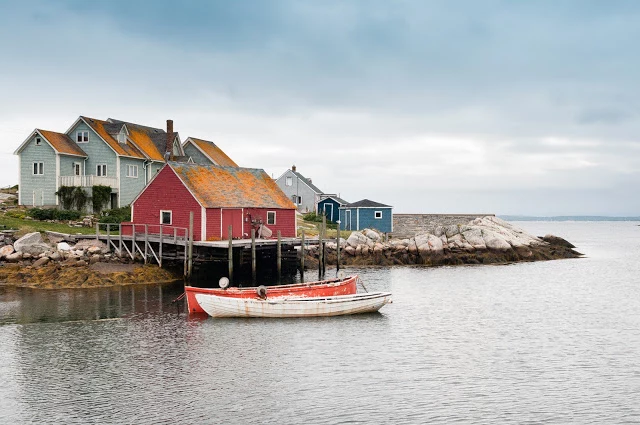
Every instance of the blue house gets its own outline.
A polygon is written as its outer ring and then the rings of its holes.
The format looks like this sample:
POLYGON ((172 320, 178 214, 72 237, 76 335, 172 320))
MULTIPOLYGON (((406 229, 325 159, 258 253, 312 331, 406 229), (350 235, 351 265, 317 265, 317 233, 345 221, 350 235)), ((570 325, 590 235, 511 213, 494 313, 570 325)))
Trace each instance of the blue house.
POLYGON ((375 229, 384 233, 391 233, 393 230, 392 206, 387 205, 375 202, 364 198, 363 200, 340 207, 340 212, 341 228, 348 230, 361 230, 367 228, 375 229))
POLYGON ((318 214, 325 214, 328 220, 333 222, 337 222, 340 218, 340 208, 345 206, 349 203, 335 195, 322 195, 320 200, 317 205, 318 214))

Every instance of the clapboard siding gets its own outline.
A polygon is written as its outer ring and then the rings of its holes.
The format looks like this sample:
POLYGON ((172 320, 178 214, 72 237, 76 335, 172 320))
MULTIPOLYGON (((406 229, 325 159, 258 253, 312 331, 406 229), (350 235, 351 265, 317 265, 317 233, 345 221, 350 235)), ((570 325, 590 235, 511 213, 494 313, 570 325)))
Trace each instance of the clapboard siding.
POLYGON ((20 204, 28 206, 55 206, 57 196, 55 195, 57 182, 56 169, 56 153, 54 149, 38 135, 34 134, 25 146, 20 154, 20 172, 21 178, 19 190, 20 192, 20 204), (33 175, 33 162, 42 162, 44 175, 33 175), (35 140, 37 136, 42 139, 41 144, 37 146, 35 140))
POLYGON ((208 158, 198 149, 191 144, 193 143, 188 143, 184 148, 185 155, 191 157, 196 164, 207 165, 213 164, 213 162, 208 158))

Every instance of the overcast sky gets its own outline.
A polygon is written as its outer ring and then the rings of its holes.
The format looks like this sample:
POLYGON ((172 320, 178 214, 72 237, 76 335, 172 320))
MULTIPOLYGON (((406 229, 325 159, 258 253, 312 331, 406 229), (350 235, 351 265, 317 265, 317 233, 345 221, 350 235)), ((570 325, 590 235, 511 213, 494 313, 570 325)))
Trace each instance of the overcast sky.
POLYGON ((170 117, 184 141, 189 135, 214 141, 241 166, 260 168, 277 177, 293 164, 325 192, 336 193, 351 202, 366 198, 395 206, 394 212, 519 214, 524 215, 640 215, 640 47, 640 1, 560 1, 373 1, 316 0, 310 1, 60 1, 0 1, 0 186, 17 184, 17 157, 12 154, 34 128, 65 132, 80 114, 105 120, 110 117, 161 128, 170 117))

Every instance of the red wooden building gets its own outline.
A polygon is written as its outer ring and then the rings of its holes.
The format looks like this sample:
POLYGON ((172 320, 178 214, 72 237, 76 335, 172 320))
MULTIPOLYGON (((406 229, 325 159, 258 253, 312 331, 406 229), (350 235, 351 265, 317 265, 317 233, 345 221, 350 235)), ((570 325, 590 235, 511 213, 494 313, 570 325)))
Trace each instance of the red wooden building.
POLYGON ((194 240, 219 240, 228 238, 228 226, 232 224, 233 238, 249 238, 252 228, 257 229, 261 223, 272 230, 274 236, 280 231, 282 237, 295 237, 297 228, 296 221, 296 207, 269 176, 262 169, 255 169, 168 162, 132 203, 132 223, 137 224, 147 224, 154 227, 160 224, 176 227, 188 228, 190 211, 194 213, 194 240))

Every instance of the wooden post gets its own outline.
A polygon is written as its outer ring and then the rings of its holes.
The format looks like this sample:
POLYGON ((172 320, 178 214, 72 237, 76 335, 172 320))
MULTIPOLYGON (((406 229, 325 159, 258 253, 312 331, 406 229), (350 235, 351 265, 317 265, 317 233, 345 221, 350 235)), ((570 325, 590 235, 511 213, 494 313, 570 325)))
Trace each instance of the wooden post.
POLYGON ((282 269, 281 265, 282 261, 281 242, 281 232, 279 229, 277 232, 277 274, 278 284, 282 283, 281 282, 282 269))
POLYGON ((110 228, 110 224, 107 224, 107 246, 108 252, 111 252, 111 245, 110 228))
POLYGON ((256 280, 257 271, 256 268, 256 252, 255 229, 251 228, 251 250, 252 278, 252 282, 255 286, 256 280))
POLYGON ((118 253, 121 258, 122 254, 123 240, 122 234, 123 232, 122 228, 122 224, 119 224, 119 253, 118 253))
POLYGON ((144 250, 144 264, 147 264, 148 252, 148 225, 146 224, 144 224, 144 245, 145 243, 144 250))
POLYGON ((233 250, 232 229, 232 225, 228 225, 228 243, 229 241, 228 248, 228 272, 229 276, 228 276, 230 284, 232 283, 233 279, 233 250))
POLYGON ((177 243, 177 228, 174 227, 173 232, 174 240, 173 242, 175 246, 177 243))
POLYGON ((99 222, 97 222, 95 226, 96 230, 96 240, 100 239, 99 238, 99 222))
POLYGON ((300 264, 301 282, 304 282, 304 278, 305 258, 305 235, 304 228, 301 232, 301 255, 300 264))
POLYGON ((132 251, 131 249, 132 260, 135 260, 136 252, 136 239, 135 228, 135 224, 132 224, 132 251))
POLYGON ((337 258, 336 263, 336 273, 338 273, 340 269, 340 247, 341 249, 340 242, 340 220, 338 220, 337 226, 336 243, 337 241, 336 254, 337 258))
POLYGON ((159 261, 159 266, 162 267, 163 246, 163 228, 162 224, 160 224, 159 229, 159 253, 158 257, 159 261))
POLYGON ((194 212, 191 210, 189 218, 189 233, 188 256, 188 276, 190 279, 192 274, 193 258, 193 238, 194 216, 194 212))

